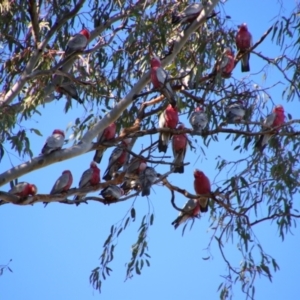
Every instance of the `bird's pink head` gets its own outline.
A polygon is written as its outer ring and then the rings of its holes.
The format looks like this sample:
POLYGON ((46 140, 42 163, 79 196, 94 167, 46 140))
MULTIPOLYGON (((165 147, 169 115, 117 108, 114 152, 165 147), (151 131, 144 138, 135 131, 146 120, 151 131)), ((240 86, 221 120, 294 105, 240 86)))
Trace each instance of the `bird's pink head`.
POLYGON ((195 108, 195 112, 203 112, 203 108, 199 106, 195 108))
POLYGON ((141 162, 138 169, 139 173, 146 169, 147 165, 146 161, 141 161, 141 162))
POLYGON ((153 67, 159 67, 161 66, 161 62, 159 58, 155 56, 153 58, 152 56, 150 63, 152 68, 153 67))
POLYGON ((59 129, 55 129, 53 132, 53 134, 58 134, 63 136, 64 138, 65 136, 64 131, 63 131, 59 129))
POLYGON ((37 193, 37 189, 36 185, 32 184, 29 184, 29 188, 30 190, 29 194, 33 195, 33 196, 37 193))
POLYGON ((239 31, 248 31, 247 24, 245 23, 241 24, 239 27, 239 31))
POLYGON ((176 128, 180 130, 185 129, 185 125, 184 124, 180 122, 179 124, 178 122, 178 127, 176 128))
POLYGON ((70 170, 66 170, 61 173, 63 174, 71 174, 71 171, 70 170))
POLYGON ((202 178, 204 175, 205 174, 201 171, 197 169, 195 169, 194 172, 194 177, 197 178, 202 178))
POLYGON ((273 111, 276 113, 284 113, 284 109, 282 105, 277 105, 274 109, 273 111))
POLYGON ((90 167, 93 168, 97 168, 98 170, 97 163, 94 161, 93 160, 90 164, 90 167))
POLYGON ((90 37, 90 33, 88 29, 85 28, 78 33, 82 35, 84 35, 89 41, 90 37))
POLYGON ((225 54, 229 55, 233 55, 233 53, 231 49, 232 48, 226 47, 223 52, 225 54))
POLYGON ((116 123, 114 122, 112 123, 107 127, 112 128, 116 128, 116 123))
POLYGON ((171 104, 169 104, 166 109, 166 111, 173 111, 178 112, 178 110, 176 106, 174 107, 173 108, 171 104))

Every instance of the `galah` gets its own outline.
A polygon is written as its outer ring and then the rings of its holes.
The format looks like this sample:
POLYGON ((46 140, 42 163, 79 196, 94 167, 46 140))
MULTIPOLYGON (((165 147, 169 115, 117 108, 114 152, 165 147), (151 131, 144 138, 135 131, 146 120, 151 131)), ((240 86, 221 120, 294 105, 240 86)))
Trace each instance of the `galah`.
POLYGON ((225 78, 229 78, 231 75, 231 73, 234 68, 234 54, 230 48, 228 47, 227 47, 223 50, 221 58, 217 60, 216 64, 215 64, 213 73, 217 73, 221 74, 221 76, 225 78))
POLYGON ((152 185, 156 179, 157 178, 157 174, 154 168, 150 167, 147 167, 140 173, 139 178, 139 182, 141 189, 142 193, 141 196, 149 196, 150 194, 150 190, 152 185))
MULTIPOLYGON (((90 168, 83 172, 83 173, 79 182, 79 188, 94 186, 100 183, 100 170, 97 166, 97 165, 93 160, 90 164, 90 168)), ((85 194, 81 194, 74 197, 74 201, 78 201, 85 197, 87 195, 85 194)))
MULTIPOLYGON (((181 23, 181 24, 190 23, 194 21, 199 15, 203 8, 203 5, 200 3, 195 3, 188 5, 184 10, 184 11, 180 13, 173 13, 172 16, 172 24, 175 25, 181 23)), ((215 16, 217 14, 214 12, 209 16, 208 15, 207 20, 215 16)))
MULTIPOLYGON (((176 107, 172 107, 172 106, 173 105, 169 104, 163 113, 160 115, 159 120, 159 128, 166 128, 175 129, 178 123, 179 119, 178 115, 178 111, 176 107)), ((160 133, 159 135, 158 148, 159 152, 163 152, 166 153, 168 146, 169 141, 171 137, 171 133, 160 133)))
POLYGON ((45 144, 42 149, 41 153, 44 154, 48 154, 54 151, 61 149, 63 145, 65 136, 63 131, 59 129, 55 129, 52 134, 52 135, 48 137, 45 144))
MULTIPOLYGON (((101 132, 98 136, 97 140, 97 144, 100 145, 101 143, 112 139, 115 138, 116 130, 116 124, 113 122, 101 132)), ((103 148, 100 150, 96 150, 95 153, 94 158, 93 160, 99 164, 101 162, 104 151, 108 148, 103 148)))
MULTIPOLYGON (((251 33, 248 30, 247 25, 248 24, 244 23, 240 26, 236 36, 236 44, 237 48, 241 53, 245 53, 253 44, 252 37, 251 33)), ((250 70, 249 60, 250 58, 250 52, 246 53, 248 54, 244 54, 241 60, 241 71, 244 72, 249 72, 250 70)))
POLYGON ((198 216, 200 212, 200 205, 197 199, 189 199, 185 204, 182 211, 178 214, 180 215, 170 224, 174 225, 174 227, 176 230, 178 226, 183 223, 187 221, 188 219, 193 218, 198 216))
POLYGON ((225 107, 226 119, 228 123, 234 123, 242 120, 245 114, 246 110, 242 101, 240 100, 230 103, 225 107))
POLYGON ((8 193, 18 196, 21 198, 24 198, 29 196, 30 195, 34 196, 37 192, 37 188, 36 185, 25 182, 20 182, 14 186, 8 193))
POLYGON ((153 57, 150 62, 151 66, 151 80, 154 87, 156 89, 160 90, 164 96, 168 99, 169 103, 174 107, 176 106, 176 96, 169 82, 170 78, 167 71, 162 68, 160 59, 157 57, 153 57))
POLYGON ((146 160, 144 158, 138 157, 133 157, 129 163, 127 168, 126 171, 123 184, 121 186, 122 190, 123 189, 125 194, 128 194, 132 189, 136 189, 138 185, 138 180, 139 175, 147 166, 146 160))
POLYGON ((187 67, 180 69, 178 73, 178 77, 180 78, 179 84, 182 86, 181 89, 189 89, 189 88, 191 84, 190 84, 192 80, 191 79, 192 71, 190 67, 187 67))
POLYGON ((79 32, 69 39, 65 52, 65 56, 69 55, 76 51, 83 51, 86 47, 88 44, 90 37, 90 32, 85 28, 79 32))
POLYGON ((130 161, 126 170, 126 172, 125 176, 127 176, 133 178, 137 178, 136 174, 137 175, 138 175, 147 167, 147 163, 145 159, 142 157, 133 157, 130 161))
MULTIPOLYGON (((274 132, 279 132, 280 128, 277 126, 279 126, 283 124, 285 120, 284 108, 280 105, 279 105, 274 108, 272 113, 267 116, 262 125, 263 131, 267 131, 271 130, 275 127, 274 132)), ((255 146, 261 153, 263 151, 270 139, 274 133, 267 133, 269 134, 265 134, 261 135, 255 146)))
POLYGON ((125 195, 130 194, 128 193, 132 190, 139 190, 140 186, 140 184, 139 179, 137 179, 125 178, 124 182, 122 183, 121 187, 123 190, 125 195))
POLYGON ((110 156, 108 166, 104 174, 103 179, 107 181, 112 179, 114 173, 118 171, 127 161, 129 157, 129 153, 126 150, 131 141, 130 137, 121 142, 113 151, 110 156))
POLYGON ((203 108, 199 106, 200 107, 196 107, 194 111, 192 113, 189 119, 189 121, 194 131, 198 134, 202 134, 203 129, 207 126, 208 121, 208 117, 206 113, 204 112, 203 108))
MULTIPOLYGON (((184 173, 184 167, 183 165, 186 152, 188 143, 187 135, 185 134, 177 134, 179 135, 174 135, 172 138, 172 147, 174 158, 173 164, 174 166, 174 173, 184 173)), ((185 128, 184 124, 180 123, 179 124, 177 128, 177 129, 181 130, 185 128)), ((173 166, 171 166, 172 170, 173 166)))
POLYGON ((183 24, 185 23, 189 23, 195 20, 203 9, 203 5, 200 3, 195 3, 188 5, 184 10, 184 11, 180 13, 173 13, 172 16, 172 24, 175 25, 180 23, 183 24))
MULTIPOLYGON (((73 182, 73 177, 71 171, 67 170, 66 170, 64 171, 63 171, 61 176, 57 179, 51 191, 50 190, 50 195, 65 192, 69 190, 73 182)), ((49 202, 42 202, 46 205, 43 207, 46 207, 48 203, 49 202)))
POLYGON ((84 103, 82 99, 79 96, 76 85, 71 80, 67 79, 68 80, 64 80, 61 84, 56 85, 55 89, 57 93, 64 94, 69 99, 74 99, 79 102, 78 103, 82 104, 84 103))
MULTIPOLYGON (((197 169, 194 172, 194 188, 197 195, 207 195, 211 193, 211 186, 210 181, 206 175, 201 171, 197 169)), ((199 203, 201 212, 207 212, 208 210, 208 198, 210 198, 206 196, 204 197, 200 197, 197 199, 199 203)))
POLYGON ((118 200, 118 199, 124 195, 124 190, 116 185, 109 185, 100 192, 100 194, 108 203, 109 205, 109 202, 118 200))

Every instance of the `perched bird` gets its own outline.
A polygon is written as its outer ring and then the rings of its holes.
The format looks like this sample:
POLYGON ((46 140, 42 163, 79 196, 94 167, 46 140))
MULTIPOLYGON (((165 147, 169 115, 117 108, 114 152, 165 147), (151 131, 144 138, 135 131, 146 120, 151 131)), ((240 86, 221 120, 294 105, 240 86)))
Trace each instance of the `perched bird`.
MULTIPOLYGON (((159 120, 159 128, 166 128, 175 129, 178 123, 179 119, 178 115, 178 111, 176 107, 173 107, 169 104, 163 113, 160 115, 159 120)), ((159 152, 163 152, 166 153, 168 147, 168 143, 171 137, 171 133, 160 133, 159 136, 158 148, 159 152)))
MULTIPOLYGON (((201 12, 203 8, 203 5, 200 3, 192 3, 185 8, 183 12, 179 13, 173 13, 172 16, 172 22, 170 22, 174 25, 179 24, 191 23, 192 22, 198 17, 201 12)), ((217 14, 213 12, 207 19, 209 19, 215 16, 217 14)))
POLYGON ((25 198, 29 196, 30 195, 34 196, 37 192, 37 188, 36 185, 25 182, 20 182, 14 186, 8 193, 18 196, 21 198, 25 198))
MULTIPOLYGON (((238 50, 242 53, 243 53, 249 49, 253 44, 252 37, 251 33, 248 30, 247 25, 248 24, 244 23, 243 24, 239 26, 239 29, 236 36, 236 45, 238 50)), ((247 52, 249 53, 243 55, 241 62, 241 71, 244 72, 249 72, 250 70, 249 60, 250 58, 250 52, 247 52)))
MULTIPOLYGON (((283 124, 285 119, 284 109, 282 105, 277 105, 273 110, 273 112, 267 116, 262 125, 263 131, 268 131, 270 130, 283 124)), ((263 151, 273 134, 277 132, 279 132, 280 128, 275 128, 277 129, 274 129, 274 133, 263 134, 261 135, 259 139, 255 145, 255 149, 256 148, 261 152, 263 151)))
POLYGON ((172 16, 172 22, 170 22, 174 25, 179 24, 190 23, 194 21, 199 15, 203 8, 203 5, 200 3, 195 3, 188 5, 184 10, 184 11, 180 13, 173 13, 172 16))
MULTIPOLYGON (((201 171, 197 169, 194 172, 194 188, 197 195, 207 195, 211 193, 211 187, 210 182, 206 175, 201 171)), ((200 211, 203 212, 207 212, 208 210, 208 199, 209 197, 205 196, 207 197, 200 197, 197 199, 200 205, 200 211)))
POLYGON ((194 131, 198 134, 202 134, 203 129, 207 126, 208 121, 208 117, 206 113, 204 111, 202 107, 196 107, 194 111, 192 113, 190 117, 189 121, 194 131))
POLYGON ((168 74, 167 71, 162 68, 160 59, 157 57, 153 57, 150 62, 151 66, 151 80, 154 87, 154 88, 159 89, 162 93, 168 100, 170 104, 174 107, 176 106, 176 96, 169 82, 170 79, 168 74))
POLYGON ((108 203, 109 205, 109 202, 115 201, 117 200, 124 195, 124 190, 116 185, 109 185, 100 192, 100 194, 108 203))
POLYGON ((193 81, 192 79, 193 75, 192 70, 189 66, 182 68, 178 71, 178 77, 180 78, 177 82, 176 84, 181 85, 181 89, 188 89, 192 86, 191 82, 193 81))
POLYGON ((61 149, 63 145, 65 136, 63 131, 58 129, 55 129, 52 134, 52 135, 48 137, 45 144, 42 149, 41 153, 44 154, 48 154, 54 151, 61 149))
MULTIPOLYGON (((65 192, 69 190, 73 182, 73 177, 71 171, 67 170, 66 170, 64 171, 63 171, 61 176, 57 179, 51 191, 50 190, 50 195, 65 192)), ((46 207, 48 203, 49 202, 42 202, 46 205, 43 207, 46 207)))
POLYGON ((229 47, 227 47, 223 50, 221 58, 218 59, 215 65, 213 70, 213 74, 218 73, 224 78, 230 78, 232 70, 234 69, 234 54, 232 51, 229 47))
POLYGON ((178 226, 183 223, 187 221, 188 219, 193 218, 198 216, 200 212, 200 207, 199 203, 197 199, 189 199, 185 204, 182 211, 178 214, 180 215, 170 224, 174 225, 174 229, 177 229, 178 226))
MULTIPOLYGON (((97 165, 93 160, 90 164, 90 168, 83 172, 83 173, 79 182, 79 188, 87 187, 97 185, 99 182, 100 184, 100 170, 97 166, 97 165)), ((85 197, 87 195, 85 194, 81 194, 74 197, 74 201, 78 201, 85 197)))
MULTIPOLYGON (((61 84, 57 84, 55 88, 56 92, 63 94, 66 96, 67 96, 68 100, 71 99, 75 99, 78 103, 82 104, 84 103, 82 99, 80 97, 77 90, 75 83, 68 79, 64 79, 62 83, 61 84)), ((56 76, 55 74, 54 76, 56 76)), ((55 82, 55 79, 54 80, 55 82)))
MULTIPOLYGON (((174 135, 172 138, 172 147, 174 158, 173 164, 174 164, 174 173, 184 173, 184 168, 183 164, 187 148, 187 144, 188 140, 186 134, 177 134, 179 135, 174 135)), ((181 130, 185 128, 184 124, 180 123, 179 124, 177 128, 177 129, 181 130)), ((171 166, 171 171, 173 167, 173 166, 171 166)))
POLYGON ((130 161, 126 170, 126 176, 128 176, 132 178, 136 178, 140 173, 142 171, 147 167, 147 163, 145 159, 141 157, 133 157, 130 161))
POLYGON ((156 179, 157 178, 157 174, 154 168, 150 167, 146 167, 140 174, 139 179, 139 185, 140 183, 142 193, 141 196, 149 196, 150 194, 150 189, 152 185, 156 179))
POLYGON ((125 195, 129 193, 131 189, 137 189, 139 183, 138 180, 139 175, 147 166, 146 160, 142 158, 138 157, 133 157, 129 163, 124 177, 124 181, 121 187, 124 191, 125 195))
POLYGON ((76 51, 83 51, 86 47, 88 44, 90 37, 90 33, 88 29, 85 28, 79 32, 69 39, 65 52, 65 56, 67 56, 71 54, 76 51))
POLYGON ((230 103, 225 107, 226 119, 228 123, 234 123, 242 120, 245 114, 246 110, 246 109, 244 106, 242 101, 240 100, 230 103))
POLYGON ((131 141, 130 137, 127 139, 123 140, 113 151, 110 156, 108 166, 104 174, 103 179, 107 181, 112 179, 114 173, 118 171, 127 161, 129 157, 129 153, 126 150, 131 141))
MULTIPOLYGON (((116 124, 113 122, 99 134, 97 140, 97 144, 100 145, 101 143, 112 139, 115 138, 116 130, 116 124)), ((100 150, 96 150, 95 153, 94 158, 93 160, 99 164, 101 162, 104 151, 108 148, 103 148, 100 150)))

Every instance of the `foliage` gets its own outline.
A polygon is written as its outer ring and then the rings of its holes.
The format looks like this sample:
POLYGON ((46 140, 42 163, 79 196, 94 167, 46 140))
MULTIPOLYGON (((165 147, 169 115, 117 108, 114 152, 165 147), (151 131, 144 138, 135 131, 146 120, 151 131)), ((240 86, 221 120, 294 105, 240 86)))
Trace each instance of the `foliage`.
MULTIPOLYGON (((2 91, 0 98, 0 159, 9 159, 9 147, 19 156, 29 161, 19 167, 0 174, 0 185, 12 182, 32 171, 97 149, 98 145, 90 143, 107 125, 116 120, 119 137, 104 146, 111 147, 126 137, 139 138, 146 135, 148 145, 138 154, 132 146, 131 155, 144 155, 149 163, 164 166, 173 164, 160 157, 153 157, 158 145, 151 136, 159 131, 156 117, 168 104, 150 85, 149 62, 152 54, 159 56, 173 79, 171 83, 179 96, 178 105, 181 116, 188 117, 197 105, 204 105, 210 121, 203 135, 202 155, 214 143, 230 143, 238 158, 230 162, 220 156, 216 158, 216 169, 218 186, 213 192, 209 213, 213 232, 211 242, 216 242, 223 258, 228 267, 228 273, 219 287, 220 299, 231 298, 232 284, 239 281, 243 290, 249 298, 254 299, 254 281, 258 274, 272 279, 272 273, 279 269, 276 260, 264 251, 254 232, 255 225, 264 222, 272 222, 276 225, 283 240, 300 216, 293 200, 299 185, 299 162, 300 142, 297 127, 299 121, 290 114, 281 131, 272 139, 263 155, 252 149, 255 141, 261 132, 261 121, 276 104, 268 92, 279 83, 263 89, 249 77, 226 79, 212 73, 215 60, 220 56, 225 46, 234 48, 236 30, 227 26, 227 16, 222 12, 227 5, 212 1, 211 7, 220 13, 208 20, 204 16, 190 25, 174 26, 169 22, 171 13, 177 9, 181 12, 187 1, 180 1, 180 5, 165 1, 72 1, 4 1, 0 6, 1 13, 0 58, 0 84, 2 91), (41 136, 41 129, 24 127, 22 123, 40 113, 40 107, 54 101, 65 101, 55 90, 53 74, 65 77, 74 82, 83 102, 84 119, 78 118, 72 128, 74 145, 69 145, 68 151, 60 150, 48 156, 33 156, 28 135, 29 131, 41 136), (92 30, 88 49, 67 57, 62 56, 70 35, 78 32, 85 26, 92 30), (242 100, 247 106, 245 120, 232 126, 225 122, 224 105, 233 100, 242 100), (225 253, 226 243, 233 239, 238 240, 238 248, 244 261, 237 268, 227 258, 225 253), (183 89, 179 71, 190 69, 189 89, 183 89), (260 207, 264 208, 264 216, 257 212, 260 207)), ((289 102, 299 98, 300 83, 299 58, 300 44, 299 39, 300 25, 299 14, 295 11, 291 15, 278 18, 270 29, 257 40, 250 52, 260 58, 263 66, 261 72, 265 77, 270 66, 280 70, 284 84, 281 97, 289 102), (269 34, 272 41, 281 47, 282 56, 272 57, 255 50, 269 34)), ((137 218, 133 203, 131 210, 126 213, 123 220, 112 226, 107 239, 104 243, 99 266, 92 270, 90 281, 94 288, 101 291, 102 283, 112 271, 108 264, 113 260, 118 238, 137 218)), ((127 265, 126 278, 131 278, 134 273, 140 275, 144 265, 150 266, 150 257, 147 237, 154 219, 154 213, 150 212, 142 218, 136 242, 132 246, 132 256, 127 265)), ((65 195, 39 195, 20 200, 19 204, 25 205, 43 201, 54 202, 75 203, 66 198, 79 193, 81 189, 70 189, 65 195)), ((159 175, 156 184, 162 181, 165 187, 188 198, 197 197, 180 187, 172 186, 167 179, 173 175, 171 171, 159 175)), ((114 181, 84 189, 89 192, 102 189, 110 183, 121 184, 124 171, 114 181)), ((137 197, 139 191, 125 196, 115 203, 137 197)), ((71 110, 75 100, 67 99, 65 111, 71 110)), ((84 201, 105 201, 98 197, 87 197, 84 201)), ((237 53, 234 64, 238 67, 241 54, 237 53)), ((190 141, 190 147, 196 150, 194 136, 190 141)), ((192 130, 188 128, 182 131, 191 135, 192 130)), ((2 205, 10 202, 8 198, 3 198, 2 205)))

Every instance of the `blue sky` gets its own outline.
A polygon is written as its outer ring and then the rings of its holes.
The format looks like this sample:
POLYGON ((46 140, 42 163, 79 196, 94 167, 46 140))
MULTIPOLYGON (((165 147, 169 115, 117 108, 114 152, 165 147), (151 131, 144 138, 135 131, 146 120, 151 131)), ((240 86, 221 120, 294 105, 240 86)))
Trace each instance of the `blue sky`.
MULTIPOLYGON (((42 204, 22 207, 10 205, 2 205, 0 211, 1 241, 0 265, 12 260, 10 266, 14 273, 6 272, 0 279, 0 288, 2 299, 97 299, 120 299, 124 300, 141 299, 214 299, 218 298, 217 288, 222 281, 221 275, 227 275, 226 266, 215 243, 211 245, 209 253, 206 249, 212 234, 208 213, 196 221, 191 231, 187 230, 182 238, 181 229, 175 231, 170 224, 177 215, 170 202, 170 192, 160 186, 155 186, 152 190, 149 198, 139 198, 115 205, 106 206, 92 202, 87 205, 83 204, 78 207, 72 205, 50 204, 45 210, 42 204), (113 271, 110 278, 104 282, 101 295, 94 291, 88 281, 91 270, 98 265, 98 259, 102 252, 102 246, 109 232, 111 225, 120 221, 131 207, 133 203, 137 213, 136 221, 131 223, 125 232, 121 234, 115 251, 115 258, 111 265, 113 271), (139 226, 142 218, 149 210, 155 213, 154 225, 149 229, 148 240, 151 268, 144 267, 141 276, 136 275, 124 282, 126 272, 125 263, 130 261, 131 253, 131 245, 135 243, 139 226), (201 259, 210 256, 208 260, 201 259)), ((254 232, 267 253, 275 257, 280 267, 280 271, 274 274, 272 285, 266 278, 259 278, 255 281, 256 293, 255 299, 298 299, 298 279, 300 275, 299 241, 300 235, 299 227, 294 229, 282 243, 275 223, 258 224, 254 232)), ((275 1, 248 1, 232 0, 225 4, 226 13, 231 16, 226 26, 236 26, 244 22, 247 23, 255 41, 268 29, 274 16, 279 14, 280 4, 275 1)), ((56 128, 64 129, 78 117, 82 117, 86 114, 75 103, 75 109, 63 115, 64 99, 47 105, 47 109, 41 108, 42 117, 36 116, 24 124, 27 128, 39 127, 44 137, 32 135, 31 143, 34 155, 38 155, 47 136, 56 128)), ((229 141, 222 143, 222 152, 217 142, 208 149, 205 157, 199 148, 196 154, 189 150, 186 160, 192 163, 185 168, 184 176, 174 174, 169 178, 172 183, 193 192, 193 169, 198 168, 204 170, 213 183, 216 173, 214 162, 217 155, 232 160, 236 158, 237 152, 233 152, 229 141)), ((63 170, 70 169, 73 174, 73 186, 77 186, 81 175, 89 166, 93 153, 83 155, 25 175, 19 180, 37 183, 39 193, 48 193, 63 170)), ((256 83, 265 87, 281 79, 277 71, 271 67, 266 81, 261 74, 252 77, 256 83)), ((237 241, 229 241, 225 246, 225 251, 234 265, 238 266, 242 258, 237 250, 237 241)), ((271 57, 279 54, 279 48, 269 42, 272 40, 268 37, 256 50, 265 53, 271 57)), ((5 156, 1 164, 1 172, 13 167, 23 161, 11 153, 5 156)), ((251 60, 251 74, 259 72, 264 63, 253 54, 251 60)), ((280 104, 286 103, 281 98, 280 86, 270 90, 274 102, 280 104)), ((293 117, 299 119, 300 115, 295 103, 290 103, 285 106, 287 112, 292 113, 293 117)), ((102 178, 111 149, 105 153, 100 167, 102 178)), ((234 289, 234 299, 243 299, 238 282, 234 289)), ((286 9, 286 16, 295 5, 294 0, 283 4, 286 9)), ((236 78, 243 79, 239 64, 232 74, 236 78)), ((176 195, 176 203, 180 206, 185 203, 186 198, 176 195)), ((135 144, 134 151, 139 152, 142 143, 148 141, 142 140, 135 144)), ((160 166, 157 171, 162 173, 167 171, 168 166, 160 166)), ((295 199, 295 206, 299 204, 299 199, 295 199)), ((197 138, 198 144, 202 145, 201 139, 197 138)), ((4 186, 2 190, 8 190, 9 186, 4 186)), ((170 146, 167 154, 172 155, 170 146)))

